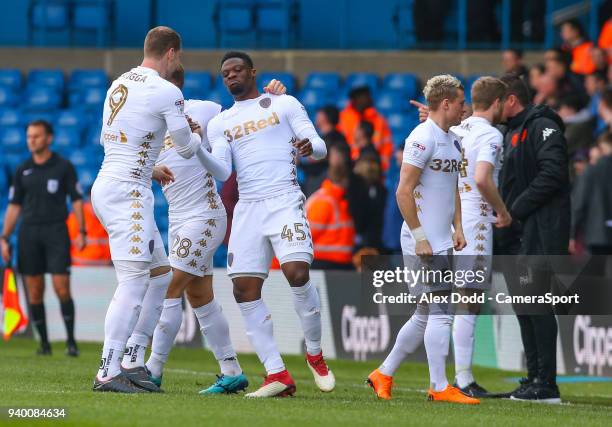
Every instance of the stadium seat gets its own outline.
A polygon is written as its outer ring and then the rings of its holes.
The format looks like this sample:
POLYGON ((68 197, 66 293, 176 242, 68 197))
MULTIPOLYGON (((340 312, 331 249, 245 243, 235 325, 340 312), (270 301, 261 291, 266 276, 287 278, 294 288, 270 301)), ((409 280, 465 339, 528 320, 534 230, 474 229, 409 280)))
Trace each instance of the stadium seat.
MULTIPOLYGON (((210 74, 207 72, 186 72, 184 84, 183 91, 195 91, 192 93, 201 93, 206 94, 211 90, 212 86, 212 80, 210 74)), ((188 99, 187 96, 184 97, 188 99)))
POLYGON ((363 86, 368 86, 372 92, 373 96, 379 88, 379 78, 376 74, 370 73, 351 73, 346 77, 345 84, 345 89, 347 93, 353 88, 363 86))
POLYGON ((101 146, 100 142, 101 128, 101 124, 97 124, 99 125, 94 126, 88 131, 87 131, 83 145, 86 147, 91 146, 101 146))
POLYGON ((57 150, 66 153, 71 152, 81 146, 81 136, 80 132, 76 129, 72 127, 59 127, 54 130, 53 147, 57 150))
POLYGON ((19 99, 15 92, 12 88, 0 85, 0 107, 10 107, 14 106, 18 103, 19 99))
POLYGON ((27 152, 26 136, 24 128, 20 126, 13 126, 9 127, 4 127, 0 128, 0 146, 4 149, 5 154, 12 153, 16 153, 27 152))
POLYGON ((27 82, 28 87, 33 86, 45 86, 51 88, 55 88, 58 92, 62 92, 64 88, 64 74, 62 70, 56 69, 35 69, 30 71, 28 75, 27 82))
POLYGON ((253 47, 255 43, 255 36, 256 32, 253 29, 255 25, 255 16, 254 12, 255 4, 254 0, 218 0, 214 16, 214 20, 217 32, 217 42, 220 47, 228 47, 234 40, 244 47, 253 47))
POLYGON ((311 117, 320 108, 330 103, 330 98, 327 92, 323 89, 319 89, 305 88, 299 94, 298 98, 302 104, 306 109, 311 117))
POLYGON ((61 100, 60 96, 55 89, 43 86, 34 86, 28 88, 24 95, 23 102, 23 109, 29 111, 50 111, 55 110, 60 106, 61 100))
POLYGON ((418 96, 418 85, 419 87, 418 79, 415 74, 409 73, 392 73, 385 76, 383 84, 383 89, 396 91, 400 92, 404 94, 410 98, 418 96))
MULTIPOLYGON (((26 160, 30 155, 26 148, 25 150, 18 152, 5 152, 3 155, 3 160, 6 167, 7 172, 11 177, 14 176, 16 170, 18 166, 26 160)), ((2 134, 2 130, 0 130, 0 135, 2 134)))
POLYGON ((38 120, 44 120, 52 124, 55 122, 56 115, 54 110, 50 111, 42 112, 26 112, 21 115, 21 125, 24 127, 33 121, 38 120))
POLYGON ((22 122, 21 114, 19 110, 15 109, 5 108, 0 108, 0 127, 11 126, 19 126, 22 122))
POLYGON ((14 69, 0 69, 0 86, 10 87, 14 90, 19 90, 22 86, 22 75, 20 70, 14 69))
POLYGON ((386 90, 381 92, 376 95, 375 104, 376 109, 385 115, 395 112, 400 112, 409 110, 410 106, 407 96, 401 92, 389 90, 386 90))
POLYGON ((395 112, 397 113, 391 113, 386 116, 388 124, 392 132, 404 132, 411 127, 415 120, 418 122, 418 117, 415 112, 411 114, 407 113, 395 112))
POLYGON ((82 187, 82 188, 85 193, 89 193, 92 185, 96 178, 99 168, 100 167, 79 167, 75 165, 77 173, 77 178, 82 187))
POLYGON ((55 125, 63 127, 68 129, 68 127, 77 129, 78 131, 82 131, 89 123, 88 117, 80 110, 72 109, 68 109, 66 110, 60 110, 57 114, 55 118, 55 125))
POLYGON ((298 24, 297 2, 293 0, 257 0, 255 10, 255 18, 257 33, 257 43, 259 47, 271 47, 275 45, 282 48, 288 48, 293 45, 297 34, 298 24), (272 42, 273 39, 276 43, 272 42))
POLYGON ((341 80, 340 75, 334 72, 313 72, 308 75, 306 79, 304 87, 311 89, 321 89, 325 90, 329 93, 333 93, 338 91, 340 87, 341 80))
POLYGON ((286 72, 263 72, 257 76, 257 83, 260 90, 261 90, 273 79, 279 80, 286 86, 288 94, 295 94, 296 80, 293 74, 286 72))
POLYGON ((234 102, 233 98, 225 88, 220 88, 222 89, 217 88, 210 92, 208 96, 208 100, 215 102, 222 105, 223 109, 227 109, 231 107, 234 102))
POLYGON ((110 0, 73 0, 72 13, 72 24, 74 31, 73 36, 79 37, 78 32, 87 32, 94 33, 97 47, 102 47, 107 45, 109 41, 109 34, 107 30, 113 26, 111 21, 112 15, 112 6, 110 0))
POLYGON ((80 90, 84 87, 101 87, 108 88, 108 78, 104 70, 100 69, 77 69, 72 72, 70 76, 68 86, 70 91, 76 90, 80 90))
POLYGON ((71 104, 71 107, 75 107, 83 109, 89 111, 101 111, 103 107, 104 102, 106 95, 107 89, 102 87, 85 87, 80 93, 79 97, 75 99, 71 98, 71 101, 74 102, 78 99, 78 105, 71 104))

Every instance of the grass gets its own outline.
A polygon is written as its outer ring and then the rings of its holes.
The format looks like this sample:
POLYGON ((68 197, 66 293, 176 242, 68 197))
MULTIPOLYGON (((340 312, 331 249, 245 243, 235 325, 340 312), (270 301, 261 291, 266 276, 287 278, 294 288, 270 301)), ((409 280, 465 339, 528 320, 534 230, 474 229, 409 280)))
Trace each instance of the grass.
MULTIPOLYGON (((285 399, 249 400, 240 395, 207 397, 199 396, 196 392, 214 382, 217 366, 211 354, 202 350, 178 348, 173 350, 164 375, 164 394, 128 395, 93 393, 90 388, 99 362, 100 344, 82 344, 80 358, 70 359, 63 355, 63 343, 54 344, 54 355, 50 357, 35 356, 35 342, 23 339, 14 339, 0 345, 0 425, 123 426, 138 426, 142 425, 180 427, 193 426, 318 426, 439 425, 544 426, 596 426, 609 425, 612 418, 612 383, 581 383, 560 385, 564 405, 549 405, 499 400, 483 400, 480 405, 465 406, 426 401, 424 390, 429 382, 425 364, 405 363, 398 372, 392 401, 377 401, 362 380, 378 365, 374 362, 330 361, 337 379, 337 389, 331 394, 322 394, 316 390, 311 375, 301 357, 285 357, 285 361, 297 384, 297 397, 285 399), (6 417, 7 407, 67 407, 68 417, 62 420, 18 420, 6 417)), ((475 373, 479 382, 493 391, 506 391, 515 386, 505 379, 518 374, 476 367, 475 373)), ((262 367, 254 355, 242 355, 240 361, 251 382, 250 390, 254 390, 261 382, 262 367)))

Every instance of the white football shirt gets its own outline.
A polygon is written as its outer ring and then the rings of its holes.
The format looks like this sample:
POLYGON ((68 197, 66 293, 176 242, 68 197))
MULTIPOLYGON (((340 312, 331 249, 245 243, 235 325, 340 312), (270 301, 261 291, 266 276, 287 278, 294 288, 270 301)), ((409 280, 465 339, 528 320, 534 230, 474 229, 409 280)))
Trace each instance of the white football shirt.
POLYGON ((476 186, 475 177, 476 164, 480 161, 485 161, 494 165, 493 176, 494 181, 497 186, 502 161, 503 137, 500 131, 493 126, 484 118, 472 116, 463 121, 460 125, 450 129, 461 138, 461 143, 465 173, 460 174, 459 181, 459 188, 461 199, 462 215, 478 216, 491 222, 496 222, 492 207, 481 195, 476 186))
POLYGON ((115 80, 107 92, 104 104, 103 119, 100 141, 104 148, 105 156, 99 175, 123 181, 136 182, 147 186, 151 185, 152 170, 163 144, 166 131, 174 131, 185 128, 188 124, 184 114, 184 102, 182 93, 175 85, 160 77, 155 70, 139 66, 125 73, 115 80))
MULTIPOLYGON (((180 156, 176 151, 168 133, 156 164, 168 166, 174 174, 175 181, 161 188, 169 205, 169 219, 171 223, 183 221, 200 217, 223 216, 226 212, 216 188, 215 180, 202 166, 196 156, 186 159, 180 156)), ((209 149, 209 144, 206 135, 206 129, 210 120, 221 111, 221 106, 213 102, 196 100, 185 100, 185 114, 200 125, 203 130, 202 149, 209 149)))
POLYGON ((263 94, 256 98, 235 102, 231 108, 222 112, 210 121, 208 128, 208 138, 213 147, 213 155, 219 159, 232 162, 237 174, 239 196, 241 200, 261 200, 285 193, 301 191, 297 179, 296 163, 297 151, 293 145, 299 138, 312 138, 316 131, 303 106, 292 96, 263 94))
MULTIPOLYGON (((461 166, 461 149, 458 138, 451 132, 444 132, 432 119, 428 119, 413 130, 406 140, 403 157, 403 162, 421 168, 422 172, 419 184, 415 187, 414 194, 418 217, 434 253, 440 252, 453 247, 451 230, 454 214, 458 172, 461 166)), ((403 227, 409 231, 409 226, 404 222, 403 227)))

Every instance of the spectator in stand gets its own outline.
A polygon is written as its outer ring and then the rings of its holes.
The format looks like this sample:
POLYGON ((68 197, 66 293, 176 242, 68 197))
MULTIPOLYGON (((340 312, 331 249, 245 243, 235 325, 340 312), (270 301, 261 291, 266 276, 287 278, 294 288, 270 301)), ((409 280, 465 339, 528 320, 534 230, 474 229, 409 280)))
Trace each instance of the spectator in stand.
POLYGON ((403 219, 396 200, 396 192, 399 182, 399 171, 403 162, 404 143, 403 143, 395 149, 394 160, 397 166, 393 175, 387 177, 387 195, 385 204, 382 237, 383 245, 385 251, 393 253, 401 254, 401 247, 400 238, 403 219))
POLYGON ((372 141, 381 159, 382 166, 385 173, 388 169, 393 151, 393 146, 391 132, 386 120, 374 107, 370 89, 366 86, 353 88, 349 94, 350 102, 344 110, 340 113, 339 128, 346 138, 351 148, 353 147, 355 131, 361 121, 367 121, 373 124, 374 130, 372 141))
POLYGON ((370 122, 366 121, 361 121, 355 130, 354 138, 354 142, 351 148, 351 157, 354 162, 366 153, 373 153, 378 156, 377 150, 373 144, 374 128, 370 122))
POLYGON ((505 73, 513 73, 517 74, 522 77, 527 77, 529 72, 527 68, 523 62, 523 51, 519 49, 508 49, 502 52, 502 67, 505 73))
POLYGON ((111 265, 111 256, 108 235, 95 214, 90 201, 83 202, 83 210, 87 245, 83 248, 79 248, 79 242, 81 230, 77 217, 73 210, 69 215, 67 221, 68 231, 71 243, 70 256, 71 254, 72 265, 83 266, 96 266, 111 265))
POLYGON ((591 50, 591 57, 593 62, 595 66, 595 72, 601 72, 606 73, 608 68, 608 57, 607 53, 604 49, 597 47, 593 46, 591 50))
POLYGON ((582 80, 577 75, 570 71, 568 64, 562 57, 559 58, 551 58, 546 61, 546 70, 545 74, 549 75, 556 80, 557 90, 557 99, 561 98, 569 94, 580 94, 585 104, 588 102, 588 97, 586 94, 582 80))
POLYGON ((604 24, 599 37, 598 44, 599 47, 606 50, 608 53, 609 59, 612 58, 612 55, 610 55, 610 50, 612 47, 612 18, 609 18, 604 24))
POLYGON ((566 94, 559 102, 557 113, 562 118, 565 125, 565 136, 570 157, 578 150, 587 148, 591 144, 593 137, 593 133, 595 121, 588 109, 584 106, 582 98, 580 94, 566 94))
POLYGON ((599 135, 607 128, 605 123, 598 114, 598 108, 601 96, 606 87, 607 82, 606 73, 597 71, 585 77, 585 87, 587 94, 590 98, 588 109, 592 117, 596 120, 595 129, 595 135, 599 135))
POLYGON ((536 87, 539 87, 540 78, 541 79, 545 72, 545 65, 541 62, 530 67, 528 77, 528 81, 529 87, 532 93, 532 97, 537 93, 536 87))
POLYGON ((610 222, 612 217, 612 171, 612 135, 609 131, 600 136, 598 143, 602 156, 594 165, 587 168, 580 180, 578 189, 575 195, 572 212, 572 239, 570 243, 570 251, 576 251, 576 237, 582 235, 589 252, 594 255, 612 255, 612 226, 610 222))
POLYGON ((330 105, 326 105, 317 111, 315 119, 315 125, 319 134, 324 140, 327 138, 331 138, 335 140, 345 140, 344 135, 338 130, 338 126, 340 117, 340 112, 337 107, 330 105))
POLYGON ((591 50, 594 44, 586 38, 584 30, 581 23, 576 19, 569 19, 561 24, 560 29, 560 34, 563 41, 562 49, 572 53, 571 71, 577 74, 584 75, 594 72, 596 68, 591 56, 591 50))
POLYGON ((606 87, 602 93, 601 98, 598 105, 598 114, 601 119, 605 124, 606 129, 610 131, 610 127, 612 124, 612 87, 606 87))
POLYGON ((535 85, 533 88, 534 91, 533 104, 537 105, 542 104, 553 106, 557 103, 558 87, 557 79, 549 73, 544 73, 537 79, 533 81, 535 85))
POLYGON ((314 259, 312 265, 312 269, 353 269, 352 259, 355 246, 355 227, 349 199, 349 192, 354 182, 351 169, 350 153, 346 146, 338 143, 332 143, 328 148, 328 158, 329 166, 327 177, 323 182, 320 189, 313 193, 306 202, 306 214, 309 222, 314 248, 314 259))

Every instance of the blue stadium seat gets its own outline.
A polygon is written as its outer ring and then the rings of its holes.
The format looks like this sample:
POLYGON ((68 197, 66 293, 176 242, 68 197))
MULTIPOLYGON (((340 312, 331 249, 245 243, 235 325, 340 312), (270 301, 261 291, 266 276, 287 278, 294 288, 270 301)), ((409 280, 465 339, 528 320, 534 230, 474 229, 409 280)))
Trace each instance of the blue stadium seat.
POLYGON ((411 105, 408 100, 405 94, 397 91, 386 90, 377 94, 375 101, 375 108, 385 115, 395 112, 400 112, 409 110, 411 105))
POLYGON ((0 111, 0 127, 9 126, 19 126, 22 122, 21 114, 19 110, 15 109, 6 108, 2 108, 0 111))
POLYGON ((64 87, 64 74, 62 70, 56 69, 34 69, 29 72, 27 80, 27 86, 44 86, 54 88, 59 92, 63 91, 64 87))
POLYGON ((330 103, 330 98, 327 91, 323 89, 303 88, 298 97, 298 98, 303 105, 311 116, 320 108, 330 103))
POLYGON ((74 128, 81 131, 89 124, 89 119, 81 110, 71 109, 65 110, 60 110, 57 114, 55 118, 55 125, 67 128, 67 127, 74 128))
POLYGON ((199 89, 187 88, 183 88, 182 92, 185 100, 207 100, 208 98, 208 91, 204 91, 199 89))
POLYGON ((231 107, 234 102, 233 97, 229 93, 226 88, 217 88, 210 92, 208 96, 208 100, 215 102, 222 105, 223 109, 227 109, 231 107))
POLYGON ((61 100, 60 96, 55 89, 43 86, 30 86, 24 95, 23 104, 24 110, 31 111, 51 111, 56 109, 60 106, 61 100))
POLYGON ((352 88, 363 86, 368 86, 372 92, 373 96, 379 88, 379 78, 376 74, 370 73, 351 73, 346 77, 345 84, 345 89, 348 93, 352 88))
POLYGON ((58 30, 63 29, 69 26, 69 10, 67 1, 55 0, 47 0, 45 1, 36 1, 32 2, 30 14, 31 23, 35 28, 44 29, 54 29, 58 30))
POLYGON ((273 79, 279 80, 286 86, 288 94, 295 94, 296 83, 296 79, 292 73, 284 72, 263 72, 257 76, 257 83, 260 90, 261 90, 273 79))
POLYGON ((71 107, 75 107, 83 109, 89 111, 101 111, 105 100, 107 89, 103 87, 85 87, 80 93, 78 105, 71 104, 71 107))
POLYGON ((13 126, 11 127, 4 127, 0 128, 0 145, 3 149, 6 154, 11 153, 20 153, 27 152, 26 136, 24 127, 13 126))
POLYGON ((411 73, 392 73, 385 76, 383 84, 383 88, 389 90, 397 91, 402 93, 409 97, 413 97, 418 96, 418 90, 419 84, 417 76, 411 73))
POLYGON ((341 79, 339 74, 334 72, 311 72, 307 77, 305 82, 304 87, 312 89, 323 89, 330 93, 337 92, 340 87, 341 79))
POLYGON ((84 144, 82 144, 86 147, 91 146, 100 146, 101 125, 95 125, 97 126, 92 126, 92 128, 87 132, 85 137, 84 144))
POLYGON ((217 31, 217 42, 220 47, 226 47, 238 40, 243 47, 250 47, 254 46, 256 33, 253 29, 255 22, 255 16, 254 12, 255 4, 254 0, 218 0, 214 19, 217 31))
POLYGON ((0 69, 0 85, 3 86, 12 88, 14 90, 19 90, 22 86, 22 75, 20 70, 16 69, 0 69))
POLYGON ((298 26, 297 24, 298 18, 297 3, 293 0, 256 0, 255 17, 258 41, 258 46, 265 46, 269 48, 272 44, 282 48, 288 48, 293 45, 296 38, 298 26), (274 39, 268 39, 271 35, 274 39))
POLYGON ((205 94, 209 92, 212 87, 212 80, 210 74, 207 72, 186 72, 184 84, 183 91, 190 90, 200 92, 205 94))
POLYGON ((112 3, 108 0, 74 0, 72 12, 72 26, 75 32, 91 32, 95 33, 96 43, 97 47, 102 47, 108 44, 109 40, 109 32, 106 30, 113 27, 111 20, 112 14, 112 3))
POLYGON ((21 116, 21 124, 24 128, 31 122, 37 120, 44 120, 52 124, 55 122, 55 111, 47 111, 45 112, 24 112, 21 116))
POLYGON ((72 72, 70 76, 68 85, 70 90, 80 90, 84 87, 101 87, 108 88, 108 78, 104 70, 100 69, 77 69, 72 72))
POLYGON ((19 102, 19 98, 15 92, 12 88, 0 85, 0 107, 10 107, 14 106, 19 102))
MULTIPOLYGON (((8 173, 10 177, 14 176, 17 167, 30 157, 29 153, 27 149, 19 152, 4 152, 3 157, 4 164, 8 173)), ((0 129, 0 135, 2 132, 0 129)))
POLYGON ((53 143, 54 149, 65 153, 69 153, 79 148, 82 144, 81 145, 82 140, 80 132, 76 129, 71 127, 57 127, 54 131, 54 136, 53 143))
POLYGON ((97 167, 79 167, 75 165, 77 172, 77 176, 78 180, 82 187, 85 193, 89 193, 92 185, 96 178, 99 168, 97 167))
MULTIPOLYGON (((409 128, 411 124, 415 121, 414 114, 410 114, 398 112, 392 113, 386 116, 388 124, 392 132, 401 131, 405 131, 405 129, 409 128)), ((418 120, 418 117, 415 119, 418 120)))

